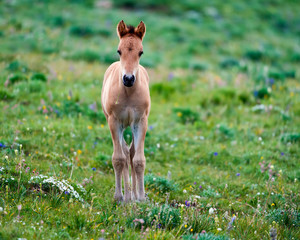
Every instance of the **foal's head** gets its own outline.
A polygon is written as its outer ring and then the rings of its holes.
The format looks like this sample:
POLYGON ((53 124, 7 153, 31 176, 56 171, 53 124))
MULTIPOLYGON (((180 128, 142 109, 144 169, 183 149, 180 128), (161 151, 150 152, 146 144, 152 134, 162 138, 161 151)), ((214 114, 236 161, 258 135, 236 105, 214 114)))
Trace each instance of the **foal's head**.
POLYGON ((119 23, 117 27, 117 31, 120 41, 118 48, 118 52, 120 56, 120 59, 122 71, 122 76, 123 84, 127 87, 132 87, 135 81, 137 72, 139 65, 139 61, 141 56, 143 52, 142 40, 145 34, 146 30, 145 24, 141 21, 139 25, 136 28, 132 26, 127 26, 122 19, 119 23))

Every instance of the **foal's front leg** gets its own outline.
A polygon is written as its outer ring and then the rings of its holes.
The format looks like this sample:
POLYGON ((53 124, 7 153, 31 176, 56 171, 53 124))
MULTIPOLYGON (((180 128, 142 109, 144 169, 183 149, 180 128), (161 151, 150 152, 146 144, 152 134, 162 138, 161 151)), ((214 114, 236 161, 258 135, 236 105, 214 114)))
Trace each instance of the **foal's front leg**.
POLYGON ((112 163, 114 168, 115 176, 115 194, 114 196, 115 200, 119 201, 123 201, 122 186, 122 173, 126 163, 126 157, 123 151, 122 147, 123 133, 123 129, 121 124, 117 119, 112 116, 108 118, 108 122, 111 133, 113 144, 114 151, 112 157, 112 163))
POLYGON ((138 122, 133 124, 132 129, 132 130, 134 137, 134 141, 135 153, 132 161, 134 169, 136 176, 138 188, 138 200, 142 201, 145 200, 144 181, 144 173, 146 161, 144 154, 144 142, 147 129, 147 118, 143 118, 138 122))

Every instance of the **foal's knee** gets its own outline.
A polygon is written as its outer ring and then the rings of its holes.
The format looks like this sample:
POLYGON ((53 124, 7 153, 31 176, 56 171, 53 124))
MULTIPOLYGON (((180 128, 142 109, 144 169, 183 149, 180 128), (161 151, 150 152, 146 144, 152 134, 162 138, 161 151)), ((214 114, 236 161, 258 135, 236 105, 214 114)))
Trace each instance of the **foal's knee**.
POLYGON ((116 171, 122 171, 126 163, 126 157, 121 155, 120 156, 116 155, 117 156, 113 155, 112 159, 112 163, 115 170, 116 171))
POLYGON ((146 163, 144 156, 143 158, 139 158, 133 159, 133 166, 135 170, 135 171, 138 175, 140 173, 144 173, 145 167, 145 161, 146 163))

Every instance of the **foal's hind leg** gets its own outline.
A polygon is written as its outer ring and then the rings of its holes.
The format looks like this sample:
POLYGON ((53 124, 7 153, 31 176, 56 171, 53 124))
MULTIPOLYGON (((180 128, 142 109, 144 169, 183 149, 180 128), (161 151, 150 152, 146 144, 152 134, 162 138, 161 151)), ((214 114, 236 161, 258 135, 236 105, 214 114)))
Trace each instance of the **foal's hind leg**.
POLYGON ((136 174, 135 169, 133 165, 133 158, 135 154, 134 143, 134 138, 133 138, 130 148, 130 157, 131 171, 132 187, 132 194, 133 192, 132 198, 133 200, 137 200, 138 198, 137 191, 136 178, 136 174))
POLYGON ((130 156, 129 149, 124 139, 123 138, 122 145, 123 151, 126 157, 126 161, 123 169, 124 187, 124 197, 125 202, 129 202, 131 199, 131 192, 129 178, 129 170, 130 156))
POLYGON ((144 154, 144 142, 147 129, 147 120, 146 118, 142 118, 139 122, 133 124, 132 126, 132 130, 134 138, 134 145, 135 153, 133 159, 132 158, 133 166, 134 170, 135 170, 138 188, 138 200, 142 201, 146 199, 145 197, 144 184, 144 175, 146 160, 144 154))

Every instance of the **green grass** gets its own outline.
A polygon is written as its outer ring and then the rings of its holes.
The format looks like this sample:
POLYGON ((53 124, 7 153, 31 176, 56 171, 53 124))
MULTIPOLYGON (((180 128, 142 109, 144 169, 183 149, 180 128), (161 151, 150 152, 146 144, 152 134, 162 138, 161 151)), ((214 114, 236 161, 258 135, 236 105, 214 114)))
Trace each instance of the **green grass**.
MULTIPOLYGON (((299 163, 300 149, 300 85, 299 4, 295 1, 183 1, 145 1, 141 3, 132 0, 107 2, 71 0, 67 1, 33 1, 22 0, 0 2, 0 239, 141 239, 270 239, 270 232, 277 231, 277 239, 300 239, 299 187, 300 175, 299 163), (100 97, 103 75, 109 64, 118 59, 116 25, 122 19, 129 24, 137 25, 142 19, 146 24, 147 31, 144 41, 144 53, 141 62, 147 69, 150 76, 151 110, 145 145, 146 167, 145 185, 149 201, 142 203, 118 204, 114 202, 114 174, 111 162, 112 144, 109 130, 101 109, 100 97), (41 176, 48 180, 42 183, 41 176)), ((124 137, 129 140, 130 136, 127 130, 124 137)))

